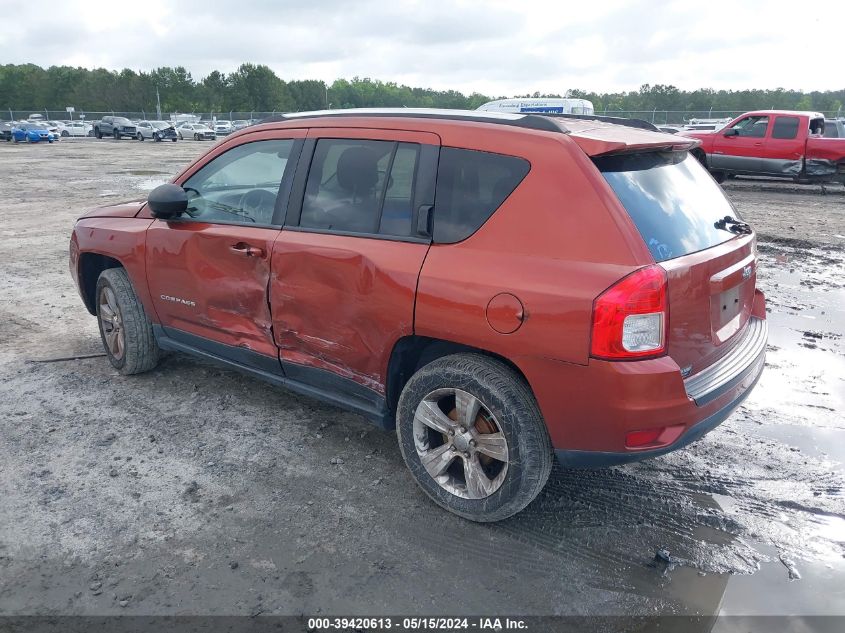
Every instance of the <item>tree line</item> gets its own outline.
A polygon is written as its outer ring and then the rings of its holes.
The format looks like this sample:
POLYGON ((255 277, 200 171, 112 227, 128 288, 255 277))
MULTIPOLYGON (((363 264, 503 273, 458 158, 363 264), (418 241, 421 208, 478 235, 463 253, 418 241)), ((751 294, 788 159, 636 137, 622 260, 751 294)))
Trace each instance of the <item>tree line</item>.
MULTIPOLYGON (((245 63, 232 73, 212 72, 198 80, 183 66, 157 68, 150 71, 92 69, 64 66, 41 67, 34 64, 0 65, 0 107, 12 110, 60 110, 67 106, 86 111, 155 111, 158 91, 163 112, 298 111, 327 108, 378 107, 427 107, 473 109, 494 98, 505 98, 473 93, 468 95, 452 90, 447 91, 413 87, 366 78, 338 79, 330 84, 317 80, 282 80, 266 65, 245 63)), ((567 96, 589 99, 597 111, 640 111, 663 110, 690 111, 744 111, 763 108, 842 111, 845 100, 845 90, 805 92, 780 88, 765 90, 716 90, 707 88, 684 92, 673 85, 644 85, 634 92, 599 93, 575 89, 568 91, 567 96)), ((558 97, 563 95, 533 93, 521 97, 558 97)))

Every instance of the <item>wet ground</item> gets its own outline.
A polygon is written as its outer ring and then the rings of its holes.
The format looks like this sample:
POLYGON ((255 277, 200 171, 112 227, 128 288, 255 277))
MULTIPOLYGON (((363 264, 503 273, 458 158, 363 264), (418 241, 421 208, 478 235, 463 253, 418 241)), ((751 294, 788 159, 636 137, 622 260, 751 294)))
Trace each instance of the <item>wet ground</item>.
POLYGON ((39 362, 101 351, 95 321, 84 310, 67 271, 67 239, 74 219, 89 207, 142 195, 211 145, 200 142, 160 143, 79 139, 45 147, 0 145, 0 342, 0 614, 387 614, 488 613, 642 615, 669 614, 845 614, 845 247, 845 196, 786 184, 727 182, 728 193, 761 235, 759 281, 769 300, 770 341, 766 370, 755 392, 725 424, 684 450, 640 464, 588 472, 556 470, 542 496, 521 515, 496 525, 474 525, 437 509, 413 483, 402 462, 394 436, 375 429, 360 418, 184 356, 171 355, 154 371, 138 377, 119 377, 101 356, 68 362, 39 362))

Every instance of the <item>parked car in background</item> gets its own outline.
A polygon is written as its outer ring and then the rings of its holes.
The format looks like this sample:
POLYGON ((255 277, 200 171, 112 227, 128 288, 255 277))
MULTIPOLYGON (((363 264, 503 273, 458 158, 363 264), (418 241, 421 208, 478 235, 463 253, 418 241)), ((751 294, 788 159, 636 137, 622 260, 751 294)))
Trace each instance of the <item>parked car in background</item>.
POLYGON ((216 140, 216 132, 203 123, 192 123, 186 122, 175 128, 178 134, 180 139, 207 140, 216 140))
POLYGON ((141 141, 149 138, 156 141, 160 141, 168 139, 174 142, 178 139, 178 135, 175 128, 171 122, 158 120, 150 121, 139 121, 136 126, 137 130, 137 139, 141 141))
POLYGON ((12 128, 11 132, 14 142, 40 142, 45 141, 52 143, 58 138, 46 126, 38 122, 22 122, 17 124, 12 128))
POLYGON ((687 131, 700 131, 704 132, 709 131, 717 131, 725 127, 732 120, 729 118, 691 118, 682 128, 687 131))
POLYGON ((757 288, 755 234, 689 151, 698 144, 690 139, 596 120, 454 110, 377 109, 276 116, 249 133, 232 134, 143 201, 94 209, 78 221, 70 238, 70 270, 87 310, 97 318, 107 360, 123 375, 154 369, 163 350, 190 353, 359 413, 384 428, 396 428, 400 451, 415 481, 438 505, 473 521, 498 521, 519 512, 542 491, 556 457, 563 466, 601 467, 656 456, 685 446, 720 424, 750 393, 764 368, 767 337, 765 298, 757 288))
POLYGON ((80 121, 72 121, 63 123, 69 137, 84 137, 93 135, 93 125, 80 121))
POLYGON ((699 139, 702 144, 692 152, 710 171, 719 182, 729 175, 759 175, 783 177, 802 182, 839 180, 845 184, 845 138, 823 138, 824 116, 816 112, 775 110, 747 112, 732 121, 723 129, 715 132, 683 132, 685 136, 699 139))
POLYGON ((55 128, 59 136, 66 138, 72 135, 68 129, 68 125, 66 122, 53 120, 49 120, 44 122, 51 128, 55 128))
POLYGON ((8 142, 12 140, 12 129, 15 123, 11 122, 2 121, 0 124, 0 139, 8 142))
POLYGON ((845 138, 845 119, 837 118, 833 118, 831 119, 825 119, 824 134, 824 138, 845 138))
POLYGON ((114 116, 104 116, 100 121, 94 124, 94 135, 99 139, 106 137, 113 137, 116 141, 124 137, 132 138, 136 138, 137 130, 134 124, 128 119, 124 117, 114 116))
POLYGON ((250 120, 233 120, 232 123, 232 127, 234 131, 242 129, 250 125, 250 120))
POLYGON ((46 120, 42 122, 55 136, 56 140, 60 140, 61 136, 67 137, 69 136, 64 125, 59 122, 46 120))
POLYGON ((217 136, 224 136, 232 133, 234 129, 231 121, 225 120, 217 120, 214 124, 213 129, 217 136))

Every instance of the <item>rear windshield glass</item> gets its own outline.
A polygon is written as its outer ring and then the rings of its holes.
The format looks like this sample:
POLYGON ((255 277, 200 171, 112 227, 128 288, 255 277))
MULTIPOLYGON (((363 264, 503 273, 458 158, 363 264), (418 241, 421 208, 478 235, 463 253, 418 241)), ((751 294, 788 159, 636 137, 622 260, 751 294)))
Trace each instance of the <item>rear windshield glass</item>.
POLYGON ((719 186, 707 173, 700 163, 686 152, 653 152, 648 153, 599 157, 593 160, 628 212, 656 261, 665 261, 709 248, 735 237, 731 232, 716 228, 715 222, 727 216, 739 219, 738 215, 719 186))

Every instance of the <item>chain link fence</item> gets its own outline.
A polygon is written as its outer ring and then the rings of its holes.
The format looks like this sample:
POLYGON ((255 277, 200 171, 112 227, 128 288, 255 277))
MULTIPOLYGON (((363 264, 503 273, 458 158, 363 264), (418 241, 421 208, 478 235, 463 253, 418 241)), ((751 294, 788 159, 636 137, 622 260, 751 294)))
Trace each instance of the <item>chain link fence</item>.
MULTIPOLYGON (((596 115, 641 119, 660 125, 681 125, 687 123, 692 119, 734 119, 746 110, 690 110, 680 111, 658 110, 597 110, 596 115)), ((25 120, 31 117, 47 120, 77 120, 96 121, 107 115, 124 117, 134 120, 149 120, 158 118, 156 111, 85 111, 81 110, 71 113, 64 110, 17 110, 7 109, 4 113, 0 111, 0 119, 5 119, 7 112, 9 120, 25 120)), ((226 112, 208 112, 162 113, 161 119, 172 121, 259 120, 281 113, 281 111, 230 111, 226 112)), ((845 116, 845 112, 841 109, 837 111, 829 111, 821 112, 828 118, 845 116)))

